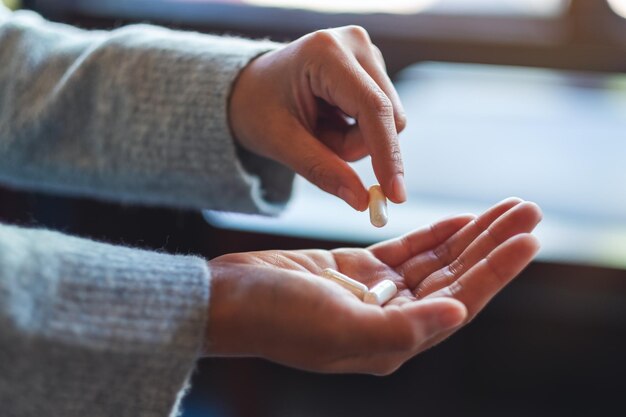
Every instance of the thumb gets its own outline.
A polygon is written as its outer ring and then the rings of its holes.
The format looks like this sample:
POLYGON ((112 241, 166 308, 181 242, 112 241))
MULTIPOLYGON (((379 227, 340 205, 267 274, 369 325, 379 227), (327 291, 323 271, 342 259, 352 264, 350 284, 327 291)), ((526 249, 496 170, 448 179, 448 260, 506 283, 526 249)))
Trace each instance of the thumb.
POLYGON ((464 323, 468 315, 467 309, 464 304, 454 299, 448 298, 432 298, 406 304, 401 307, 405 309, 405 314, 410 318, 415 328, 416 333, 420 335, 420 340, 427 340, 446 330, 450 330, 464 323))
POLYGON ((357 174, 346 162, 303 128, 299 126, 290 132, 292 138, 290 146, 283 150, 281 157, 282 162, 290 167, 299 174, 321 189, 340 198, 359 212, 365 210, 368 204, 368 193, 357 174))

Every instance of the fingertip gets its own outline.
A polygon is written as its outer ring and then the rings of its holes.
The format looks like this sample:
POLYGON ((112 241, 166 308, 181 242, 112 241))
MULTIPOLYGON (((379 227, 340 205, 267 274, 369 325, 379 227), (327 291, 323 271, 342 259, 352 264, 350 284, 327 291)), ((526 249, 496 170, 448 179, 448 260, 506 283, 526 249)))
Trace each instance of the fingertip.
POLYGON ((537 223, 539 223, 543 218, 543 212, 541 208, 537 203, 530 201, 529 201, 524 202, 529 206, 534 213, 537 219, 537 223))
POLYGON ((529 233, 522 233, 508 239, 498 248, 487 256, 484 260, 496 274, 502 282, 508 282, 520 273, 532 260, 538 252, 540 248, 539 240, 533 235, 529 233))
POLYGON ((459 301, 451 298, 443 297, 424 299, 406 306, 410 309, 413 308, 415 313, 415 317, 420 325, 424 327, 425 336, 429 337, 436 334, 462 325, 468 317, 468 311, 465 305, 459 301))
POLYGON ((433 298, 428 302, 438 302, 441 306, 441 311, 437 317, 438 327, 442 330, 447 330, 458 326, 464 323, 468 315, 468 311, 465 305, 459 301, 451 298, 433 298))
POLYGON ((513 238, 520 240, 528 253, 532 256, 536 255, 539 251, 541 247, 541 244, 538 238, 532 234, 528 233, 523 233, 513 238))
POLYGON ((362 188, 359 193, 359 195, 357 199, 357 204, 354 208, 359 212, 363 212, 367 210, 369 205, 369 195, 368 191, 364 188, 362 188))
POLYGON ((535 203, 524 201, 513 208, 508 212, 514 217, 521 226, 522 223, 525 227, 527 229, 522 231, 528 232, 534 230, 537 225, 541 222, 543 215, 539 207, 535 203))
POLYGON ((451 328, 456 327, 464 323, 469 315, 468 310, 466 306, 461 302, 457 300, 453 299, 448 299, 448 301, 451 301, 450 306, 454 305, 454 308, 451 308, 446 319, 447 320, 444 324, 451 328))
POLYGON ((404 175, 398 172, 392 179, 389 188, 391 190, 391 194, 386 197, 393 202, 399 204, 406 202, 407 198, 406 184, 405 183, 404 175))
POLYGON ((524 200, 518 197, 513 196, 511 197, 505 198, 505 199, 496 204, 496 206, 514 206, 523 202, 524 200))

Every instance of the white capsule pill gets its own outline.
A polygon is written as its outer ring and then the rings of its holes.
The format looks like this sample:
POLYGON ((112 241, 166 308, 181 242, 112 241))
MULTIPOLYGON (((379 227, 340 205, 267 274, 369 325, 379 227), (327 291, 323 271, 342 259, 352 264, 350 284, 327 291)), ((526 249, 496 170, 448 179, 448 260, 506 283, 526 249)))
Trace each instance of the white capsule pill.
POLYGON ((355 295, 362 301, 369 288, 364 284, 349 277, 331 268, 327 268, 322 271, 322 276, 333 281, 342 286, 351 292, 355 295))
POLYGON ((372 224, 376 227, 380 228, 385 226, 388 222, 387 205, 387 200, 381 189, 380 185, 374 185, 369 188, 369 206, 370 220, 372 224))
POLYGON ((397 293, 397 288, 394 282, 390 280, 384 280, 375 286, 366 293, 363 300, 369 304, 383 305, 393 298, 397 293))

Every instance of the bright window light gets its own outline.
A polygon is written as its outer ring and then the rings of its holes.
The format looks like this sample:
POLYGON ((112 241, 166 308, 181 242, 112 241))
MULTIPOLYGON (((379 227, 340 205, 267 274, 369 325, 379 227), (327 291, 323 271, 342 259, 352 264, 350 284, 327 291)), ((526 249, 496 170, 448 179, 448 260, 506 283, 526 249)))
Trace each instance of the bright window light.
POLYGON ((368 13, 374 13, 379 12, 411 14, 420 12, 438 0, 389 0, 385 1, 375 0, 317 0, 313 1, 309 0, 244 0, 245 3, 262 6, 293 8, 314 10, 324 12, 345 12, 368 13))
POLYGON ((500 15, 513 15, 517 14, 541 16, 553 16, 561 13, 569 6, 569 0, 437 0, 433 8, 439 12, 447 12, 459 14, 477 14, 500 15))
POLYGON ((356 13, 375 13, 379 12, 386 13, 411 14, 426 11, 463 14, 483 14, 496 15, 517 14, 551 16, 563 12, 570 0, 388 0, 384 1, 376 0, 239 0, 244 3, 258 6, 313 10, 322 12, 337 13, 345 12, 356 13))
POLYGON ((619 15, 625 18, 626 18, 626 0, 609 0, 609 3, 612 9, 619 15))

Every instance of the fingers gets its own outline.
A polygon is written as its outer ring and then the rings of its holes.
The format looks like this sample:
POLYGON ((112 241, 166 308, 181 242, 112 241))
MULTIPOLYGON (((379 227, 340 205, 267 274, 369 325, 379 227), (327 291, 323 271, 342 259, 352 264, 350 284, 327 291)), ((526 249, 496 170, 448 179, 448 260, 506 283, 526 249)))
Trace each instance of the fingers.
MULTIPOLYGON (((539 249, 539 244, 534 236, 527 234, 522 234, 513 237, 473 268, 460 280, 430 295, 426 299, 433 299, 437 297, 453 297, 466 303, 468 310, 467 322, 472 320, 498 291, 510 282, 514 277, 518 275, 531 260, 539 249)), ((458 329, 451 329, 441 333, 428 341, 425 347, 427 349, 441 342, 454 333, 458 329)))
POLYGON ((471 268, 457 280, 446 287, 428 296, 428 298, 445 297, 451 297, 462 302, 468 308, 468 319, 472 319, 493 297, 529 264, 538 251, 540 246, 538 240, 530 234, 519 234, 509 239, 471 268))
POLYGON ((405 262, 409 259, 423 252, 433 248, 441 244, 470 222, 475 219, 474 215, 469 214, 448 218, 426 227, 397 238, 385 241, 374 245, 368 248, 376 258, 391 267, 395 267, 405 262))
MULTIPOLYGON (((351 162, 359 160, 371 154, 371 148, 365 140, 363 130, 360 125, 345 126, 345 123, 340 124, 319 120, 316 135, 321 140, 341 157, 345 160, 351 162)), ((400 132, 406 127, 406 119, 403 112, 399 114, 396 109, 401 106, 399 98, 388 77, 375 63, 369 62, 361 62, 364 68, 390 99, 393 102, 395 123, 397 131, 400 132), (376 75, 376 71, 381 72, 376 75)))
POLYGON ((367 191, 356 173, 347 163, 308 133, 305 129, 298 125, 293 125, 287 129, 293 139, 289 149, 281 152, 279 159, 309 181, 323 190, 340 198, 355 209, 361 212, 367 208, 369 197, 367 191))
POLYGON ((465 225, 461 230, 448 239, 445 239, 434 248, 418 254, 398 267, 398 272, 405 277, 406 281, 408 287, 414 289, 419 285, 421 281, 432 273, 448 265, 464 251, 468 246, 472 242, 494 222, 498 218, 512 208, 523 201, 518 198, 509 198, 497 204, 489 209, 484 213, 474 220, 465 225))
POLYGON ((371 45, 371 52, 362 54, 357 58, 366 71, 383 91, 391 101, 393 107, 396 130, 399 133, 405 129, 407 121, 405 112, 399 96, 392 82, 387 73, 384 65, 384 61, 380 52, 374 45, 371 45), (378 59, 374 54, 380 55, 378 59))
POLYGON ((415 295, 420 298, 450 284, 461 276, 468 270, 500 245, 513 236, 523 233, 530 233, 537 225, 541 221, 542 215, 541 211, 536 204, 529 202, 523 202, 510 209, 491 224, 455 259, 447 265, 431 274, 419 284, 415 290, 415 295))
POLYGON ((350 45, 351 49, 359 62, 365 70, 384 92, 391 102, 393 106, 396 128, 398 133, 403 131, 406 126, 406 117, 404 109, 398 94, 386 71, 385 61, 382 53, 378 47, 373 44, 367 31, 363 27, 353 25, 337 29, 346 37, 346 44, 350 45))
POLYGON ((359 131, 372 159, 372 165, 376 176, 386 196, 395 203, 403 203, 406 199, 406 188, 404 180, 404 168, 396 129, 393 104, 384 92, 361 67, 350 71, 349 81, 339 87, 337 104, 342 108, 353 108, 352 116, 357 120, 359 131))
POLYGON ((366 146, 371 156, 375 174, 386 196, 393 202, 400 203, 406 201, 406 188, 404 182, 404 171, 398 142, 393 103, 385 92, 367 72, 352 54, 346 52, 342 43, 332 32, 317 32, 317 36, 320 52, 328 56, 323 65, 313 66, 308 77, 313 94, 338 107, 345 113, 356 120, 366 146))

